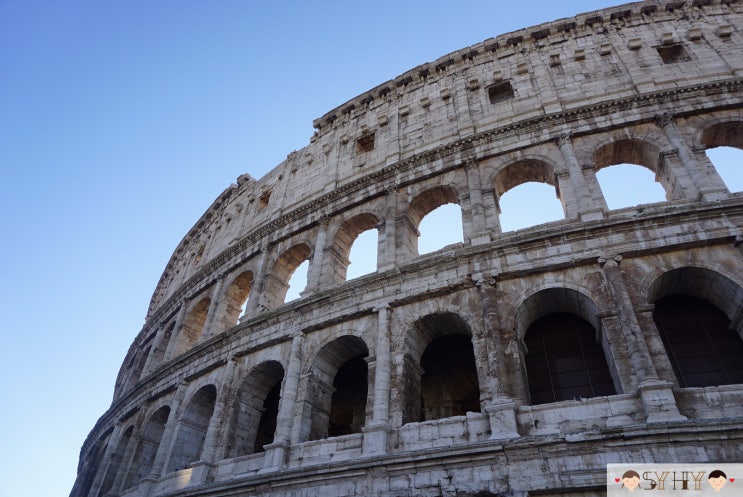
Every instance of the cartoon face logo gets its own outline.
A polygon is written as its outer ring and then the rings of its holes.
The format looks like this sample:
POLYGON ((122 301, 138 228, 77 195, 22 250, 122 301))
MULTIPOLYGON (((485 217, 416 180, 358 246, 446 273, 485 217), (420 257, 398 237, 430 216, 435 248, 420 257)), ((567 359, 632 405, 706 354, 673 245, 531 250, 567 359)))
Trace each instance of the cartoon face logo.
POLYGON ((624 473, 622 477, 622 482, 625 488, 626 488, 631 492, 635 490, 638 486, 640 482, 640 475, 636 471, 630 470, 624 473))
POLYGON ((721 489, 725 486, 727 482, 727 478, 725 473, 719 470, 715 470, 710 473, 708 477, 708 483, 716 492, 720 492, 721 489))

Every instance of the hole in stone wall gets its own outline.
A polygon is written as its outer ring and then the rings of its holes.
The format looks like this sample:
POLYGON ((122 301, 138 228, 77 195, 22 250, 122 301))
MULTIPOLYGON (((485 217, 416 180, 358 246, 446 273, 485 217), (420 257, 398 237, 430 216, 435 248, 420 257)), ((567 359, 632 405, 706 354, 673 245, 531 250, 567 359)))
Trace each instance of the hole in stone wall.
POLYGON ((656 47, 657 51, 664 63, 674 63, 682 61, 690 60, 682 43, 673 43, 675 44, 664 45, 656 47))
POLYGON ((491 104, 493 104, 507 100, 514 96, 514 90, 510 82, 507 81, 505 82, 498 83, 487 88, 488 94, 489 99, 491 104))
POLYGON ((364 135, 357 139, 356 143, 357 145, 357 150, 360 152, 368 152, 373 150, 375 145, 375 137, 373 133, 364 135))
POLYGON ((300 298, 300 293, 307 287, 307 278, 309 265, 309 261, 305 259, 296 269, 291 276, 288 282, 288 288, 284 302, 288 302, 300 298))
POLYGON ((259 198, 259 208, 262 208, 267 206, 272 192, 271 190, 266 190, 259 198))
POLYGON ((254 450, 254 453, 265 451, 264 446, 273 442, 276 428, 280 397, 281 385, 280 379, 269 392, 265 399, 262 407, 263 411, 260 418, 254 450))
POLYGON ((564 213, 562 205, 556 195, 554 186, 543 183, 530 181, 514 187, 503 194, 499 199, 501 231, 506 232, 525 228, 545 223, 564 219, 564 213))

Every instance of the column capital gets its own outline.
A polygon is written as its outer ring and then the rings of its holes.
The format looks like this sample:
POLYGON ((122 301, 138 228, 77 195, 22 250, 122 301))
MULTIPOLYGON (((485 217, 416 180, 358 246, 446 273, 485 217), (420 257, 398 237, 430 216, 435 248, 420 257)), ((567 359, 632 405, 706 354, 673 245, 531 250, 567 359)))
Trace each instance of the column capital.
POLYGON ((570 131, 566 131, 561 133, 560 133, 556 139, 556 141, 559 147, 563 147, 563 146, 571 144, 572 140, 572 132, 570 131))
POLYGON ((671 113, 666 111, 664 112, 658 113, 654 116, 654 120, 657 126, 661 128, 664 128, 671 124, 675 124, 675 116, 671 113))
POLYGON ((603 255, 598 257, 597 262, 601 267, 618 267, 622 260, 622 255, 603 255))

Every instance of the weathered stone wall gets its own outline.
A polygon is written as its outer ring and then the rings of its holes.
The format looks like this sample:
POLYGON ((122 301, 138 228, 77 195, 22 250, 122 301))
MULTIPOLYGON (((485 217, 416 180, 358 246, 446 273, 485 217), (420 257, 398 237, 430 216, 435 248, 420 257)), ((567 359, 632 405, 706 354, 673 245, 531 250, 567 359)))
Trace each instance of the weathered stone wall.
POLYGON ((305 496, 601 495, 605 464, 618 462, 735 461, 743 460, 743 383, 689 387, 679 380, 654 319, 654 304, 661 298, 683 293, 713 304, 738 333, 743 333, 743 194, 729 191, 704 153, 707 148, 725 145, 743 148, 743 5, 734 0, 641 1, 499 36, 414 69, 359 96, 316 120, 312 142, 258 181, 245 174, 216 200, 176 249, 154 293, 145 325, 134 341, 119 374, 113 402, 83 445, 74 496, 236 495, 305 496), (615 393, 543 403, 532 403, 525 336, 534 322, 564 312, 589 323, 615 393), (529 180, 551 184, 564 207, 565 219, 513 232, 501 232, 498 199, 510 189, 529 180), (666 192, 667 202, 609 211, 596 178, 596 170, 625 161, 650 168, 666 192), (461 206, 465 242, 419 257, 417 247, 418 226, 425 215, 446 202, 461 206), (378 229, 377 272, 345 282, 349 249, 360 232, 378 229), (310 260, 308 284, 300 299, 284 304, 288 278, 304 260, 310 260), (451 365, 452 376, 423 367, 433 360, 451 365))

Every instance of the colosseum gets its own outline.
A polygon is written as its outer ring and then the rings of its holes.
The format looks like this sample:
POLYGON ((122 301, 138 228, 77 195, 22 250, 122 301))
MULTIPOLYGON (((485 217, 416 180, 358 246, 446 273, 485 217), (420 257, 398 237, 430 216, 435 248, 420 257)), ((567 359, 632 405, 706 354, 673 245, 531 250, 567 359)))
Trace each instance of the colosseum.
POLYGON ((118 376, 113 401, 84 442, 72 497, 225 496, 315 497, 356 496, 604 496, 607 464, 634 462, 743 462, 743 193, 730 191, 705 151, 720 146, 743 148, 743 3, 733 0, 657 0, 622 5, 501 35, 426 63, 360 95, 315 120, 311 141, 257 181, 246 173, 219 196, 177 246, 154 291, 143 328, 133 341, 118 376), (527 181, 550 185, 562 205, 563 219, 513 231, 501 229, 501 195, 527 181), (647 167, 665 192, 665 201, 609 210, 596 173, 603 168, 625 163, 647 167), (461 208, 462 242, 419 255, 418 238, 422 218, 446 203, 461 208), (377 235, 376 271, 348 279, 349 251, 359 235, 372 229, 377 235), (297 299, 285 301, 290 276, 308 260, 307 285, 297 299))

